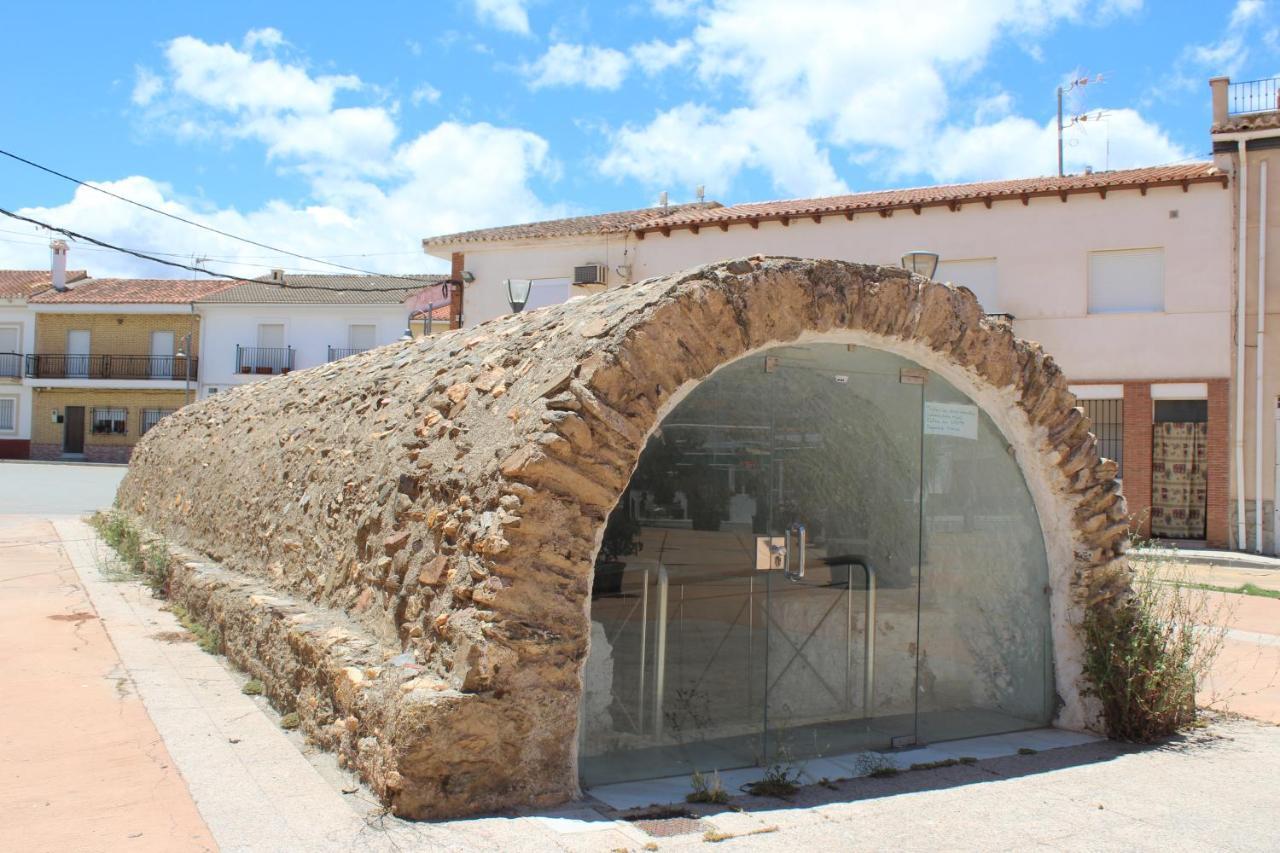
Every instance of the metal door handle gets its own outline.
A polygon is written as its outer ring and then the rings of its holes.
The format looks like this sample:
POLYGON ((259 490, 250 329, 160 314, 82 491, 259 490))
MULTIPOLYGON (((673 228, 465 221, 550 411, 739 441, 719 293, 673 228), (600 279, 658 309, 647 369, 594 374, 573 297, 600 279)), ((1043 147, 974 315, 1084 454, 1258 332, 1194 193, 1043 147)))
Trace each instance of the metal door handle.
POLYGON ((786 530, 787 546, 787 553, 785 577, 793 581, 802 579, 805 575, 806 561, 806 549, 807 539, 805 525, 799 522, 795 522, 786 530), (798 553, 793 547, 793 535, 798 542, 798 553), (793 555, 797 557, 797 566, 793 567, 793 555))

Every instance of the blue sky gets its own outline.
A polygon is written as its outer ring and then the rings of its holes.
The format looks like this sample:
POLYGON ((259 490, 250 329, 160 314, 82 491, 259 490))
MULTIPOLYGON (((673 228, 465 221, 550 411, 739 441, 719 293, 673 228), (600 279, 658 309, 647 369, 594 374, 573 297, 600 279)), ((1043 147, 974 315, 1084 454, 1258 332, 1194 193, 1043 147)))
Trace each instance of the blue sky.
MULTIPOLYGON (((651 205, 663 189, 676 201, 689 200, 698 184, 722 203, 1050 173, 1055 169, 1054 87, 1077 77, 1093 81, 1068 97, 1068 111, 1091 116, 1068 133, 1067 168, 1119 168, 1208 157, 1209 76, 1270 77, 1280 71, 1280 14, 1265 0, 1146 2, 1142 0, 659 0, 592 4, 549 0, 444 0, 364 5, 309 3, 64 3, 54 12, 26 3, 5 10, 11 84, 0 90, 0 147, 166 210, 301 253, 380 270, 418 272, 442 268, 419 252, 423 236, 510 222, 651 205)), ((272 266, 315 270, 317 265, 215 237, 0 158, 0 206, 133 248, 209 258, 209 267, 257 276, 272 266)), ((0 219, 0 267, 39 267, 47 264, 47 233, 0 219)), ((73 244, 71 264, 101 275, 183 275, 132 259, 73 244)))

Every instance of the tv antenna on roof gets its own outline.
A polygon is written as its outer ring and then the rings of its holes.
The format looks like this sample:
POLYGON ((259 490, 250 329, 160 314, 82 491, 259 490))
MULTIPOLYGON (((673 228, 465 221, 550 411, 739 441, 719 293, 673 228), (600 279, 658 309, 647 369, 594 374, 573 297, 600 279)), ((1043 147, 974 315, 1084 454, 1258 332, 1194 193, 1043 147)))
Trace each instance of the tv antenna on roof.
MULTIPOLYGON (((1099 74, 1091 79, 1087 75, 1073 80, 1065 89, 1061 85, 1057 87, 1057 135, 1058 177, 1064 177, 1063 132, 1065 126, 1069 126, 1088 119, 1086 115, 1071 116, 1069 124, 1064 126, 1063 105, 1063 95, 1078 88, 1082 88, 1090 84, 1097 84, 1103 82, 1103 75, 1099 74)), ((1098 120, 1102 117, 1102 113, 1092 120, 1098 120)))

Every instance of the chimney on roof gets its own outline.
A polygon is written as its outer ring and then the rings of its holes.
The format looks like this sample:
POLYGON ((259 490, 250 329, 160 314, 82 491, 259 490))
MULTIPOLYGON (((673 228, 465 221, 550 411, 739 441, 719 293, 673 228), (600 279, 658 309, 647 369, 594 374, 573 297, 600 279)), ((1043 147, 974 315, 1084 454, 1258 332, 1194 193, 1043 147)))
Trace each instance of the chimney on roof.
POLYGON ((705 185, 698 185, 695 190, 695 194, 697 202, 701 203, 705 201, 705 185))
POLYGON ((1225 76, 1218 76, 1210 79, 1209 83, 1211 90, 1212 120, 1214 125, 1220 125, 1226 122, 1229 114, 1229 96, 1230 78, 1225 76))
POLYGON ((283 269, 272 269, 270 275, 270 281, 274 283, 284 283, 285 279, 285 273, 283 269))
POLYGON ((66 271, 68 246, 65 240, 58 239, 50 241, 51 254, 51 281, 54 289, 61 292, 67 290, 66 279, 66 271))
POLYGON ((667 191, 662 191, 659 196, 659 206, 665 209, 668 207, 668 195, 667 191))

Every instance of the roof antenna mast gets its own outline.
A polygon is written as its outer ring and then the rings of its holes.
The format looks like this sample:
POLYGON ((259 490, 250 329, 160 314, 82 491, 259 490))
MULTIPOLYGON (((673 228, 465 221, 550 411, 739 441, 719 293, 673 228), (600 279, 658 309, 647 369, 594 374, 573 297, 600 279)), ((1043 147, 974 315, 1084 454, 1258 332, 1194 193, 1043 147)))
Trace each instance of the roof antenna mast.
POLYGON ((1057 87, 1057 145, 1058 177, 1064 177, 1064 147, 1063 136, 1064 126, 1074 125, 1085 118, 1078 115, 1070 117, 1069 123, 1064 125, 1063 104, 1064 93, 1072 91, 1077 88, 1082 88, 1092 83, 1100 83, 1104 81, 1101 73, 1091 80, 1087 75, 1073 80, 1065 89, 1061 85, 1057 87))

